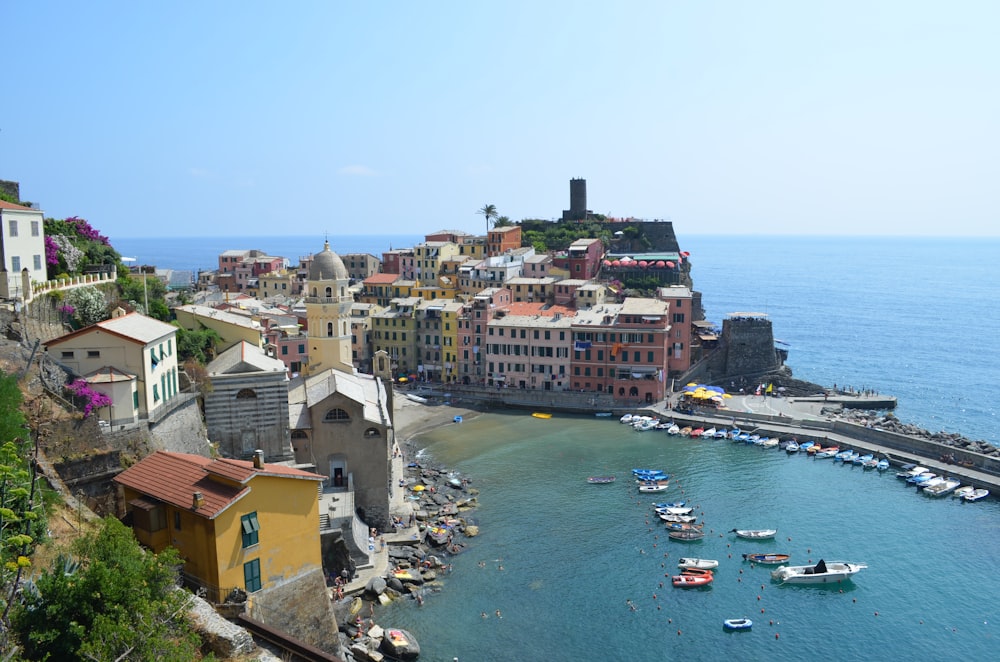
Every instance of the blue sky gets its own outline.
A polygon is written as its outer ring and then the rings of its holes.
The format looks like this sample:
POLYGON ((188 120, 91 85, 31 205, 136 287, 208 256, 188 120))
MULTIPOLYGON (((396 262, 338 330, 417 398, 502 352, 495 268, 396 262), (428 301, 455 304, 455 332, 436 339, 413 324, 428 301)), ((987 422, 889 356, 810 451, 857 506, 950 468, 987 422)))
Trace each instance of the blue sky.
POLYGON ((20 181, 22 198, 39 203, 49 217, 81 216, 113 237, 414 233, 450 228, 479 232, 486 226, 476 211, 488 202, 512 219, 557 217, 569 205, 569 178, 587 178, 589 209, 616 216, 672 219, 678 233, 999 235, 997 183, 1000 179, 1000 2, 820 1, 478 2, 179 2, 172 3, 7 1, 2 10, 5 100, 0 109, 0 179, 20 181))

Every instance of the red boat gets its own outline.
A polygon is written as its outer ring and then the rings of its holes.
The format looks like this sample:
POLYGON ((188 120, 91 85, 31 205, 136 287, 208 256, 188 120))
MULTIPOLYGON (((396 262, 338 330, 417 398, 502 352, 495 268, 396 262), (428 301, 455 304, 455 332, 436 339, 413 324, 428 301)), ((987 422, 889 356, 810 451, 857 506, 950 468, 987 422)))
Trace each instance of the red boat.
POLYGON ((714 579, 714 577, 710 571, 707 575, 693 575, 685 574, 672 576, 672 583, 674 587, 685 588, 691 588, 709 585, 714 579))

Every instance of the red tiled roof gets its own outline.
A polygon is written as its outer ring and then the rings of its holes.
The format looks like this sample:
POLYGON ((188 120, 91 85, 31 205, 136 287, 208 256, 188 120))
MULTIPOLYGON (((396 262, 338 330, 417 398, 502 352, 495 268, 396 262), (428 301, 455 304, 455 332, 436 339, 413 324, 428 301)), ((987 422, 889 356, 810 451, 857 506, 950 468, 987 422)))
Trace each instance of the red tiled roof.
POLYGON ((545 303, 521 302, 511 302, 509 309, 508 314, 515 316, 533 316, 535 315, 551 317, 560 312, 565 317, 572 317, 576 315, 576 309, 561 305, 551 305, 547 307, 545 303))
POLYGON ((0 199, 0 209, 22 210, 35 211, 30 207, 8 202, 0 199))
POLYGON ((363 281, 365 285, 372 284, 372 285, 379 284, 391 284, 401 277, 399 274, 383 273, 378 273, 368 277, 363 281))
POLYGON ((249 491, 246 483, 256 475, 266 475, 315 480, 323 480, 323 476, 281 465, 265 464, 263 469, 255 469, 250 461, 208 458, 197 455, 158 451, 115 477, 113 481, 136 491, 179 508, 192 509, 194 492, 200 492, 204 500, 202 505, 192 512, 212 520, 249 491), (235 482, 225 482, 212 478, 213 475, 235 482))

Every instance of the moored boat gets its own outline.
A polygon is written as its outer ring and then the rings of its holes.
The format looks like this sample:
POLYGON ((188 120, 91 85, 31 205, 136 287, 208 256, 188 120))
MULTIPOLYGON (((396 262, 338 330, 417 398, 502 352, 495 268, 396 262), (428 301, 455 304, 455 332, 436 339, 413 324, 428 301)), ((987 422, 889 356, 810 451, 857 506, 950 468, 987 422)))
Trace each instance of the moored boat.
POLYGON ((704 526, 704 523, 684 522, 678 522, 670 521, 665 523, 665 527, 670 531, 702 530, 704 526))
POLYGON ((591 476, 587 478, 587 482, 591 484, 607 484, 615 482, 615 476, 591 476))
POLYGON ((968 485, 957 488, 952 494, 952 498, 962 498, 966 495, 974 491, 976 489, 971 485, 968 485))
POLYGON ((697 519, 697 517, 692 515, 680 515, 664 513, 657 513, 657 516, 663 521, 670 523, 694 523, 697 519))
POLYGON ((880 459, 876 465, 876 469, 880 472, 884 472, 890 468, 890 464, 887 458, 880 459))
POLYGON ((709 585, 714 579, 713 574, 701 575, 686 575, 682 574, 672 576, 671 579, 673 587, 686 588, 691 588, 705 586, 709 585))
POLYGON ((552 414, 547 412, 533 412, 532 415, 533 417, 541 419, 548 419, 552 418, 552 414))
POLYGON ((960 481, 952 479, 941 479, 941 482, 933 485, 928 485, 923 487, 923 492, 929 496, 936 497, 942 497, 955 491, 960 485, 960 481))
POLYGON ((729 532, 736 534, 739 538, 760 540, 767 539, 771 539, 775 537, 776 533, 776 529, 764 529, 746 530, 734 529, 729 532))
POLYGON ((640 484, 638 488, 640 492, 647 492, 652 493, 661 492, 665 491, 669 486, 665 484, 660 484, 653 482, 655 483, 648 483, 640 484))
POLYGON ((867 564, 840 562, 832 562, 828 563, 821 559, 816 565, 796 566, 782 566, 771 572, 772 578, 784 583, 807 584, 835 583, 847 580, 861 570, 867 568, 867 564))
POLYGON ((619 418, 621 424, 629 424, 631 423, 633 419, 633 415, 631 414, 625 414, 619 418))
POLYGON ((984 488, 974 489, 971 493, 966 494, 962 497, 964 501, 973 502, 981 500, 989 495, 989 490, 984 488))
POLYGON ((719 561, 712 559, 705 559, 689 557, 679 558, 678 565, 679 568, 693 568, 710 570, 719 566, 719 561))
POLYGON ((696 541, 702 539, 704 536, 704 532, 700 530, 695 530, 670 531, 668 532, 668 536, 671 540, 684 541, 696 541))
POLYGON ((723 625, 725 629, 734 631, 751 629, 753 623, 751 619, 747 618, 740 618, 736 619, 728 619, 724 620, 723 625))
POLYGON ((675 423, 669 426, 666 430, 666 433, 669 435, 675 436, 680 434, 680 427, 675 423))
POLYGON ((795 440, 791 440, 785 447, 785 452, 791 454, 799 452, 800 448, 799 444, 795 440))
POLYGON ((766 553, 750 553, 741 555, 747 561, 754 563, 769 565, 773 565, 786 563, 790 559, 790 554, 766 553))
POLYGON ((603 418, 606 417, 610 417, 614 414, 611 412, 596 412, 594 417, 599 417, 603 418))

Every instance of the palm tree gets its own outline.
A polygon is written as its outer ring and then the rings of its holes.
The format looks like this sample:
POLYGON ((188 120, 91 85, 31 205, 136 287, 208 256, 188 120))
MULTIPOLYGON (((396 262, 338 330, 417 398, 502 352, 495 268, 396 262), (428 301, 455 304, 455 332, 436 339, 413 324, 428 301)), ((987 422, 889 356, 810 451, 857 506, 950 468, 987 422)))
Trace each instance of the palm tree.
POLYGON ((484 216, 486 220, 487 231, 489 230, 490 224, 491 219, 496 218, 498 214, 495 205, 491 204, 485 204, 477 213, 484 216))

